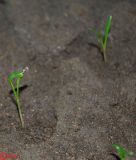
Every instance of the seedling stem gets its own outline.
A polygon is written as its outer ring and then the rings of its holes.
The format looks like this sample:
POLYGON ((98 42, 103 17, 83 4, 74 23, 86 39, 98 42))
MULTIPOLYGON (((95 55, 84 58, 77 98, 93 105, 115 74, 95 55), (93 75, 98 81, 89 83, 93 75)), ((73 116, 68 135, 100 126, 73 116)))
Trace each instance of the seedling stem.
POLYGON ((19 92, 19 88, 20 78, 18 78, 17 81, 17 85, 16 90, 12 81, 10 81, 10 83, 13 91, 13 95, 14 94, 17 105, 18 110, 21 123, 21 125, 24 129, 24 122, 22 113, 20 101, 19 92))
POLYGON ((18 111, 19 112, 20 122, 21 120, 21 125, 24 129, 24 122, 22 113, 22 109, 20 101, 20 93, 19 92, 20 82, 24 75, 24 72, 29 69, 28 68, 27 66, 23 71, 19 72, 21 71, 15 72, 13 72, 9 75, 8 79, 9 83, 11 86, 13 93, 15 97, 16 102, 18 111), (16 83, 14 82, 15 80, 16 78, 16 83))

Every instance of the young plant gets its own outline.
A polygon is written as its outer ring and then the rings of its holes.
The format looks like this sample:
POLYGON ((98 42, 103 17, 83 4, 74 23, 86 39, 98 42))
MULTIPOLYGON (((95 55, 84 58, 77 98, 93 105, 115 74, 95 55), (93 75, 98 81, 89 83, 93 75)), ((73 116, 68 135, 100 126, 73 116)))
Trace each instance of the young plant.
POLYGON ((119 156, 120 160, 126 160, 126 157, 130 157, 134 155, 134 153, 130 151, 127 151, 122 147, 116 144, 113 144, 112 147, 114 147, 116 150, 119 156))
POLYGON ((20 82, 22 79, 24 75, 24 72, 29 69, 28 68, 27 66, 23 71, 15 71, 11 73, 8 77, 8 81, 11 86, 14 96, 16 101, 17 107, 18 110, 21 123, 21 126, 24 127, 24 122, 22 113, 22 109, 20 101, 20 91, 19 93, 20 82))
POLYGON ((112 17, 113 16, 108 16, 106 23, 105 29, 104 33, 103 31, 98 31, 95 29, 91 29, 91 32, 92 30, 95 34, 97 38, 98 42, 98 44, 103 55, 104 61, 107 62, 107 58, 106 51, 107 43, 111 27, 112 17))

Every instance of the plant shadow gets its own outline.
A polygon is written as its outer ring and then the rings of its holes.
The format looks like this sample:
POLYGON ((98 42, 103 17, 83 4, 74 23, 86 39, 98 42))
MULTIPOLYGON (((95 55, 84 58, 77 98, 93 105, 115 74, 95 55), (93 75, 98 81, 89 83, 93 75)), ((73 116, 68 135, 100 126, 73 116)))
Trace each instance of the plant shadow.
POLYGON ((6 3, 5 0, 0 0, 0 4, 5 4, 6 3))
MULTIPOLYGON (((11 99, 13 103, 17 106, 17 103, 13 95, 13 90, 10 90, 9 93, 11 99)), ((19 92, 21 95, 22 91, 23 91, 28 88, 28 85, 24 85, 20 87, 19 88, 19 92)), ((17 90, 16 88, 15 90, 17 90)))
POLYGON ((121 160, 119 156, 113 153, 109 154, 111 155, 115 158, 117 159, 115 160, 121 160))
MULTIPOLYGON (((24 85, 20 87, 19 88, 19 92, 21 95, 21 92, 27 88, 28 88, 28 85, 24 85)), ((9 93, 11 96, 13 94, 13 90, 10 90, 9 93)), ((17 88, 14 89, 17 91, 17 88)))
POLYGON ((96 44, 92 42, 89 42, 88 45, 97 49, 101 55, 103 60, 104 60, 103 52, 102 51, 100 47, 96 44))

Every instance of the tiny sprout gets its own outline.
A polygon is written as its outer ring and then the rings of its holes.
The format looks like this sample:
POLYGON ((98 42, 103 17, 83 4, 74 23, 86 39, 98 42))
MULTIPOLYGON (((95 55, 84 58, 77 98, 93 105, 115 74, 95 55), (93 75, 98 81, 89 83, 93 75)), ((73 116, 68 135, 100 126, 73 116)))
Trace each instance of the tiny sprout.
POLYGON ((116 150, 119 156, 120 160, 124 160, 127 158, 125 157, 130 157, 134 155, 134 153, 130 151, 127 151, 122 147, 116 144, 113 144, 112 147, 114 147, 116 150))
POLYGON ((93 31, 95 33, 98 41, 98 44, 103 55, 104 61, 107 62, 106 50, 107 44, 108 39, 111 28, 112 16, 108 16, 106 23, 105 29, 104 33, 103 31, 98 31, 95 29, 94 28, 90 30, 93 31))
POLYGON ((20 102, 20 94, 19 92, 20 82, 22 79, 24 75, 24 72, 25 72, 30 68, 26 67, 23 69, 23 71, 15 71, 11 73, 8 77, 8 81, 11 86, 13 93, 14 94, 17 105, 18 110, 21 123, 21 126, 24 127, 24 122, 23 118, 21 105, 20 102), (17 81, 14 81, 15 80, 17 81))

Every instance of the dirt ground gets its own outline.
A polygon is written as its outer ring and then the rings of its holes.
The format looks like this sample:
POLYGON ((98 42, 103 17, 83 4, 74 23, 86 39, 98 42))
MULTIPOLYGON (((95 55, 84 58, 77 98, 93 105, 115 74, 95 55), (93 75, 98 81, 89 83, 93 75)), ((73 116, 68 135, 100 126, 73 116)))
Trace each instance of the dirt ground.
MULTIPOLYGON (((118 159, 111 154, 115 152, 111 145, 116 143, 136 153, 136 0, 39 0, 0 0, 0 96, 0 151, 4 151, 18 154, 20 160, 115 160, 118 159), (11 98, 10 91, 10 87, 7 81, 7 77, 11 71, 21 70, 28 65, 30 71, 25 74, 21 86, 27 86, 21 93, 21 101, 24 111, 25 129, 21 128, 17 109, 11 98), (108 64, 103 63, 102 56, 97 48, 97 41, 95 35, 88 30, 93 27, 103 29, 108 15, 113 15, 111 34, 111 38, 108 44, 107 50, 108 64)), ((134 156, 132 160, 136 159, 134 156)))

